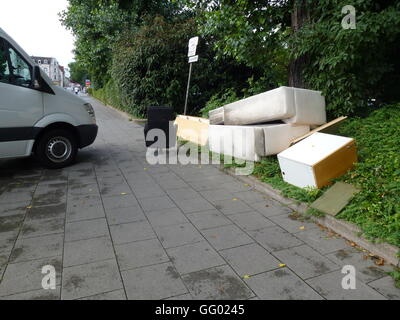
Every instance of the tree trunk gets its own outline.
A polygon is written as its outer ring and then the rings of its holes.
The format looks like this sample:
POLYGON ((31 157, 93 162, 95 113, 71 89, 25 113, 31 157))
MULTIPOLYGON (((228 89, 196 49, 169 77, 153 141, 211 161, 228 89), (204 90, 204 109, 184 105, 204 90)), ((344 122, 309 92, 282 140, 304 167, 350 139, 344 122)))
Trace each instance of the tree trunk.
MULTIPOLYGON (((301 88, 305 88, 306 87, 303 75, 303 70, 309 61, 308 56, 304 55, 292 60, 289 66, 289 86, 301 88)), ((306 4, 307 0, 294 0, 294 9, 291 18, 291 22, 294 34, 310 19, 310 15, 309 10, 306 4)))

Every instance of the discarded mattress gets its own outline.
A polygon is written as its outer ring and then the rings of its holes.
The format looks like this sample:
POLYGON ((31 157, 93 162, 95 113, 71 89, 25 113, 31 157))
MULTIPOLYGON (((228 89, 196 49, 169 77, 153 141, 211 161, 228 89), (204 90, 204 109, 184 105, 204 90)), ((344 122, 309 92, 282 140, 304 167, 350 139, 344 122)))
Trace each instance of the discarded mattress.
POLYGON ((224 109, 225 108, 222 107, 209 111, 209 123, 212 125, 216 125, 225 123, 224 122, 224 109))
POLYGON ((310 90, 288 87, 280 87, 224 106, 221 108, 211 111, 209 115, 211 124, 239 125, 243 125, 263 123, 278 120, 293 124, 312 125, 321 125, 326 123, 326 119, 325 100, 319 91, 310 90))
POLYGON ((292 140, 305 134, 310 131, 310 126, 297 126, 289 124, 267 124, 263 125, 240 126, 212 125, 209 126, 209 149, 213 152, 233 157, 250 161, 260 161, 262 157, 277 154, 289 147, 292 140))

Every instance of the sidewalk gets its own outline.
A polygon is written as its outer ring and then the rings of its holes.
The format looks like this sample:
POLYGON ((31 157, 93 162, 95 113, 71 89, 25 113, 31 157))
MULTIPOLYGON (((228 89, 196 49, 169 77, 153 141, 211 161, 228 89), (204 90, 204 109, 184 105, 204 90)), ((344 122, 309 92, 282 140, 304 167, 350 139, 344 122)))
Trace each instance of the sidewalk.
POLYGON ((210 165, 149 165, 146 160, 142 127, 124 118, 116 111, 88 98, 95 108, 100 130, 95 144, 79 153, 77 164, 67 169, 51 171, 36 167, 29 159, 0 163, 0 280, 0 299, 233 299, 400 299, 400 290, 395 288, 392 279, 385 273, 392 270, 389 266, 377 266, 361 252, 348 245, 345 240, 327 233, 314 224, 298 221, 291 210, 210 165), (42 268, 45 264, 55 266, 57 273, 57 290, 42 290, 42 268), (341 272, 345 265, 355 266, 357 281, 356 290, 344 290, 341 284, 344 276, 341 272))

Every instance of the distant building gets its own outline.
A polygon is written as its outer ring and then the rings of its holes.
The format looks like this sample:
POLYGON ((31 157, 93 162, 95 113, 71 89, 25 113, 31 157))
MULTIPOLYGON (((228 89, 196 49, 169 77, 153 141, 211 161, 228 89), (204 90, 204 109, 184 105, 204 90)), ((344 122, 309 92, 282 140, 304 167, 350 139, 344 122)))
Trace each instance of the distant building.
POLYGON ((65 72, 64 67, 60 66, 58 62, 55 58, 49 57, 44 57, 32 56, 31 58, 34 60, 53 82, 53 84, 63 87, 66 85, 65 80, 65 72))

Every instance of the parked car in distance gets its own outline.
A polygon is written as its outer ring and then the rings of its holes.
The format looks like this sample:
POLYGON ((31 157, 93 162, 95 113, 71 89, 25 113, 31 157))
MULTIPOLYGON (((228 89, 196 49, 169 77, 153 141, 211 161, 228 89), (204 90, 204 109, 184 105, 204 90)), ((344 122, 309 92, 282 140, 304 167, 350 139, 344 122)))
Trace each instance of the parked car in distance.
POLYGON ((53 85, 51 80, 19 45, 7 34, 0 27, 0 159, 27 157, 33 155, 47 168, 60 168, 70 165, 75 160, 78 150, 92 144, 96 139, 98 128, 94 111, 91 105, 76 95, 60 87, 53 85))

